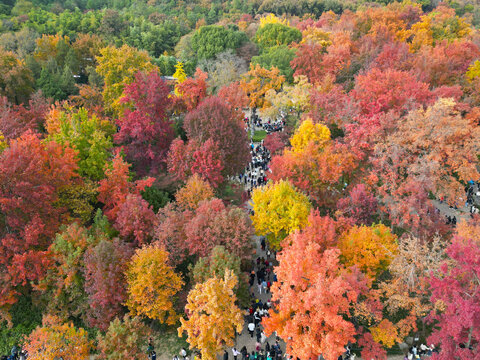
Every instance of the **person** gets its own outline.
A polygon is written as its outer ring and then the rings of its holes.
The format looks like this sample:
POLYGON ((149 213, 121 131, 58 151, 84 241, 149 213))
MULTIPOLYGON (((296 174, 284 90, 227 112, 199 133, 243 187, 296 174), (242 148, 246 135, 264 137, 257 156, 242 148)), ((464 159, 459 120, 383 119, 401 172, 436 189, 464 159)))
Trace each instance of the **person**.
POLYGON ((246 346, 243 346, 241 350, 240 351, 242 355, 242 360, 246 360, 248 353, 248 349, 247 351, 246 346))
POLYGON ((174 355, 173 358, 173 360, 179 360, 178 356, 176 355, 174 355))
POLYGON ((186 349, 182 347, 181 352, 180 350, 180 355, 182 356, 184 360, 186 359, 187 353, 186 349))
POLYGON ((251 336, 252 339, 253 337, 253 336, 255 328, 255 324, 252 322, 250 322, 247 327, 248 327, 248 330, 251 336))
POLYGON ((151 353, 151 360, 156 360, 156 352, 153 350, 151 353))
POLYGON ((265 342, 267 338, 266 334, 265 334, 263 330, 261 333, 261 339, 260 339, 262 344, 265 343, 265 342))
POLYGON ((238 355, 240 355, 240 352, 238 351, 237 350, 234 346, 232 349, 232 352, 234 360, 237 360, 238 355))
POLYGON ((227 350, 224 350, 223 359, 224 360, 228 360, 229 356, 227 350))

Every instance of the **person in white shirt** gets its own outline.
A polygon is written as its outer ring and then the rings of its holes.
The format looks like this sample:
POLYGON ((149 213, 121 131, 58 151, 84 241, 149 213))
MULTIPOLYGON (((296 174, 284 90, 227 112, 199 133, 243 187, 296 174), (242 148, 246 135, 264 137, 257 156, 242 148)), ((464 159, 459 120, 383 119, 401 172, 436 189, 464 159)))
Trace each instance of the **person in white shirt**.
POLYGON ((255 324, 252 322, 251 321, 248 325, 248 330, 251 336, 252 339, 253 337, 255 328, 255 324))

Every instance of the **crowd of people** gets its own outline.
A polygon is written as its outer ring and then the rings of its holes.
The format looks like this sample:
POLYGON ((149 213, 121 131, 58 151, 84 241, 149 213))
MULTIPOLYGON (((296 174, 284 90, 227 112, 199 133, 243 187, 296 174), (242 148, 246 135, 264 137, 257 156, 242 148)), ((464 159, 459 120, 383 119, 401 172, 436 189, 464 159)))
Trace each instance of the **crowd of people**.
POLYGON ((20 350, 16 347, 18 346, 13 346, 11 350, 11 351, 10 355, 5 355, 0 358, 2 360, 26 360, 28 357, 28 355, 26 351, 24 350, 20 350))

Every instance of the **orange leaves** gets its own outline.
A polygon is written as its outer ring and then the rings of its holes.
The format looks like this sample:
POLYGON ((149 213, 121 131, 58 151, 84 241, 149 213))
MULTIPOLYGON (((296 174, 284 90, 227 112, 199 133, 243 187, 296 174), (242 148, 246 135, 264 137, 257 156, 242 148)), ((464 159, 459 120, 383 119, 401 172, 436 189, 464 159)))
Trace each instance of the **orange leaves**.
POLYGON ((187 334, 187 340, 191 348, 196 348, 201 349, 202 359, 209 360, 215 360, 217 352, 221 350, 224 344, 227 346, 232 346, 235 335, 235 331, 239 333, 242 331, 243 323, 243 318, 241 310, 235 304, 236 298, 234 291, 238 281, 232 271, 226 269, 224 278, 212 278, 203 283, 196 285, 189 293, 185 310, 188 316, 187 320, 180 318, 181 326, 177 329, 180 337, 185 331, 187 334))
POLYGON ((339 248, 342 253, 342 257, 346 266, 351 266, 356 265, 369 277, 373 279, 382 271, 387 268, 397 249, 396 236, 392 234, 388 228, 381 224, 369 227, 363 226, 356 226, 352 228, 339 239, 339 248))
POLYGON ((371 333, 373 338, 375 342, 382 343, 385 347, 390 348, 397 342, 399 342, 402 340, 398 336, 397 330, 393 323, 387 319, 383 319, 378 325, 370 328, 371 333))
POLYGON ((34 360, 55 360, 61 358, 65 360, 83 360, 89 357, 89 352, 92 345, 88 338, 87 332, 83 328, 76 329, 72 323, 62 323, 58 317, 47 315, 43 319, 41 327, 37 327, 28 337, 24 345, 24 349, 28 352, 28 358, 34 360))
POLYGON ((180 277, 175 273, 172 267, 167 264, 168 258, 168 252, 160 248, 153 246, 146 246, 137 250, 131 261, 128 269, 126 273, 128 286, 128 299, 126 303, 132 313, 146 316, 152 319, 156 319, 162 323, 173 324, 177 321, 177 315, 174 309, 174 297, 184 284, 180 277))
POLYGON ((198 174, 194 174, 193 176, 188 179, 186 185, 179 190, 177 192, 175 196, 177 202, 179 206, 185 209, 195 210, 198 206, 201 201, 211 199, 214 195, 213 190, 209 183, 201 179, 198 174))
POLYGON ((257 63, 254 68, 252 64, 250 70, 247 74, 246 78, 240 83, 244 90, 248 94, 250 101, 250 107, 255 108, 265 108, 269 106, 269 104, 265 99, 265 95, 270 89, 279 90, 285 81, 285 77, 281 75, 278 69, 274 67, 270 70, 263 68, 257 63))

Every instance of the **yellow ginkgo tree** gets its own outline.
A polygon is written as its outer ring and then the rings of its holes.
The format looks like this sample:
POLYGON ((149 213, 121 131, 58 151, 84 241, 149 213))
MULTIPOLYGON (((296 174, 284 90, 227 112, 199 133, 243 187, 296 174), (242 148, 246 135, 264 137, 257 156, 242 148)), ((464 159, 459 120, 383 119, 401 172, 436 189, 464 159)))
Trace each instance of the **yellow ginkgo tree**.
POLYGON ((271 247, 275 249, 280 249, 282 240, 289 234, 295 230, 300 229, 307 225, 307 221, 310 211, 311 205, 307 196, 300 192, 292 185, 288 181, 282 180, 276 183, 270 183, 263 187, 255 189, 252 196, 254 214, 252 217, 253 224, 257 235, 266 235, 271 247))
POLYGON ((217 354, 225 345, 230 347, 234 345, 235 331, 241 333, 243 326, 243 316, 241 311, 236 304, 236 296, 234 290, 238 282, 237 276, 230 270, 226 270, 224 278, 213 277, 203 283, 197 284, 190 292, 188 296, 185 311, 187 315, 187 319, 180 318, 181 325, 178 329, 178 335, 181 336, 185 331, 187 334, 187 340, 191 348, 196 348, 200 350, 203 360, 215 360, 217 354))

